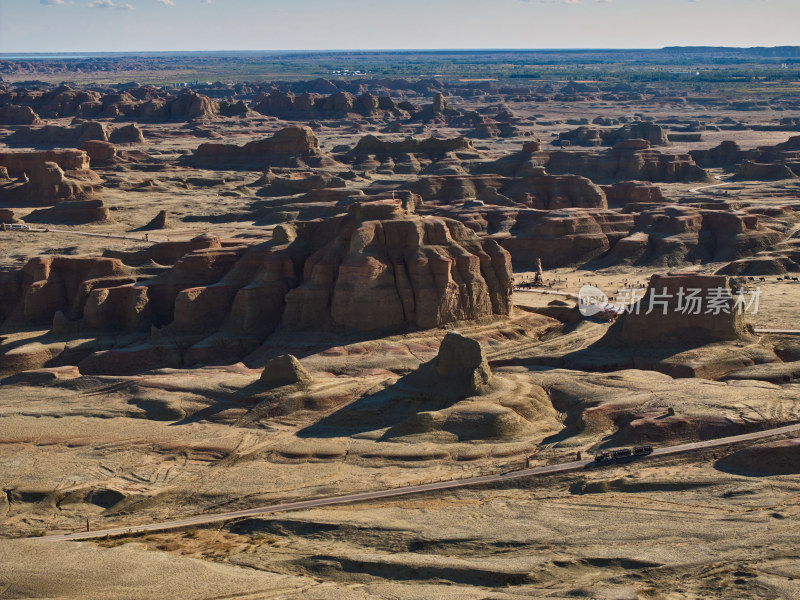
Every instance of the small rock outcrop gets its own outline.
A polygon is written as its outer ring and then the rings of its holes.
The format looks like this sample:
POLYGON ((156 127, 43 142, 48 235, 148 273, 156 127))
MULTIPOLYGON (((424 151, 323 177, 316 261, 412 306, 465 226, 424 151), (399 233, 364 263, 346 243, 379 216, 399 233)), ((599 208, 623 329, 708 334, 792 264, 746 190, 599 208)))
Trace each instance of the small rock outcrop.
POLYGON ((407 382, 414 386, 430 390, 432 394, 456 400, 485 393, 492 383, 492 374, 480 343, 455 331, 445 334, 436 357, 418 368, 414 373, 407 378, 407 382))
POLYGON ((311 383, 312 377, 302 365, 297 358, 289 354, 285 354, 272 359, 265 366, 258 382, 271 388, 292 385, 298 385, 305 386, 311 383))
POLYGON ((153 219, 142 228, 144 230, 157 230, 170 228, 171 226, 168 216, 168 212, 165 210, 161 210, 153 219))

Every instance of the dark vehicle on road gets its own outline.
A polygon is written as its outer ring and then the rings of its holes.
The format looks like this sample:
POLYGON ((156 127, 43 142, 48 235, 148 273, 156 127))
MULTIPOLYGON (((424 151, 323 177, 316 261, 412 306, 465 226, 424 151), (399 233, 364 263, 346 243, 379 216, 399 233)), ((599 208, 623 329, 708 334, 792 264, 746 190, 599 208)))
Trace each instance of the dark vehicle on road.
POLYGON ((610 461, 612 460, 611 453, 608 451, 603 451, 595 456, 594 462, 598 462, 596 463, 610 461))
POLYGON ((620 460, 635 457, 650 455, 654 450, 652 445, 640 445, 632 448, 622 448, 614 450, 607 450, 596 454, 593 463, 599 463, 610 462, 616 460, 620 460))
POLYGON ((632 453, 635 456, 642 456, 651 454, 653 451, 653 445, 640 445, 633 448, 632 453))

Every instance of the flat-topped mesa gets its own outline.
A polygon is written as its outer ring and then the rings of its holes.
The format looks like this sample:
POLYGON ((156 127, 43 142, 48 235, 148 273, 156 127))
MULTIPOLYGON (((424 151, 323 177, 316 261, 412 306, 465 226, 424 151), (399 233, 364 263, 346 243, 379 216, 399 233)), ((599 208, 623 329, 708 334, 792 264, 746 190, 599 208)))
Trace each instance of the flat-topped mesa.
POLYGON ((283 92, 274 88, 269 94, 259 96, 254 100, 253 109, 259 113, 289 119, 338 118, 352 116, 408 118, 409 113, 401 108, 388 96, 377 96, 367 92, 358 96, 354 96, 347 92, 337 92, 328 96, 322 96, 308 92, 296 95, 291 92, 283 92))
POLYGON ((745 322, 745 311, 752 299, 748 294, 738 295, 731 289, 728 278, 724 276, 688 273, 653 274, 644 296, 631 311, 620 316, 603 339, 606 343, 635 347, 646 347, 654 349, 674 347, 691 348, 714 343, 741 340, 752 340, 756 338, 745 322))
POLYGON ((29 107, 25 106, 10 104, 5 104, 0 107, 0 125, 38 125, 42 122, 38 115, 29 107))
POLYGON ((219 143, 204 143, 199 146, 194 155, 188 157, 187 162, 194 165, 212 168, 266 169, 271 166, 292 167, 324 166, 336 163, 320 150, 319 141, 310 128, 304 126, 284 128, 268 138, 249 142, 243 146, 219 143))
POLYGON ((359 140, 355 147, 346 154, 347 157, 357 157, 367 155, 374 155, 379 158, 389 157, 396 158, 406 154, 420 155, 432 159, 440 157, 449 152, 458 152, 463 151, 471 153, 477 152, 470 139, 463 137, 447 138, 443 139, 431 137, 427 139, 419 139, 411 137, 401 140, 385 140, 372 135, 366 135, 359 140))
POLYGON ((550 153, 545 165, 548 171, 557 174, 575 174, 587 177, 597 183, 608 183, 624 180, 637 180, 653 182, 703 182, 712 180, 711 176, 703 169, 697 166, 689 154, 667 154, 650 148, 649 142, 641 139, 628 139, 618 143, 612 148, 599 153, 586 151, 555 151, 550 153))
POLYGON ((639 205, 660 204, 665 202, 661 188, 649 182, 635 181, 624 181, 611 185, 601 186, 610 206, 621 208, 631 205, 639 205))
POLYGON ((54 162, 63 170, 82 170, 89 169, 90 163, 89 155, 85 151, 74 149, 62 149, 60 150, 32 151, 22 150, 0 150, 0 165, 6 168, 9 176, 19 176, 25 173, 30 173, 36 166, 46 162, 54 162))
POLYGON ((472 161, 481 157, 480 153, 473 147, 471 140, 464 137, 418 139, 411 137, 400 140, 389 140, 367 135, 359 140, 356 146, 350 150, 337 156, 341 162, 352 164, 354 169, 366 171, 376 171, 382 174, 412 174, 416 173, 431 174, 466 174, 461 161, 472 161))
POLYGON ((477 198, 487 204, 506 206, 516 205, 545 210, 552 210, 564 208, 608 208, 604 191, 586 178, 573 175, 550 175, 541 167, 537 167, 528 176, 510 178, 497 175, 477 175, 433 176, 421 178, 409 186, 412 191, 420 195, 424 201, 446 204, 477 198))
POLYGON ((800 136, 794 136, 785 142, 770 146, 760 146, 753 149, 743 150, 733 141, 723 141, 719 146, 706 150, 694 150, 690 152, 695 161, 702 167, 719 167, 730 168, 736 166, 735 175, 737 179, 771 180, 792 179, 800 175, 800 136))
POLYGON ((473 320, 496 315, 508 315, 511 308, 510 284, 511 276, 510 255, 493 240, 483 240, 461 223, 448 219, 401 214, 402 207, 385 202, 375 205, 365 204, 354 207, 351 213, 335 224, 336 229, 329 241, 306 260, 302 284, 288 293, 282 322, 289 330, 330 326, 351 331, 398 331, 408 327, 430 328, 461 320, 473 320))
POLYGON ((87 141, 95 141, 121 143, 140 143, 144 141, 142 131, 134 123, 121 127, 114 127, 102 122, 76 119, 70 126, 63 126, 48 124, 41 127, 28 127, 17 130, 6 139, 6 143, 12 146, 36 146, 76 147, 87 141))
POLYGON ((515 266, 535 267, 539 258, 545 268, 552 268, 584 264, 606 254, 618 240, 627 236, 634 223, 633 215, 622 214, 616 211, 600 210, 567 209, 544 211, 524 208, 515 215, 507 215, 507 231, 497 237, 502 246, 512 254, 515 266))
POLYGON ((652 146, 668 146, 669 142, 666 132, 659 126, 653 123, 643 122, 626 124, 616 129, 606 129, 583 126, 573 130, 559 134, 559 141, 566 146, 566 142, 574 146, 612 146, 624 140, 631 139, 644 139, 652 146))

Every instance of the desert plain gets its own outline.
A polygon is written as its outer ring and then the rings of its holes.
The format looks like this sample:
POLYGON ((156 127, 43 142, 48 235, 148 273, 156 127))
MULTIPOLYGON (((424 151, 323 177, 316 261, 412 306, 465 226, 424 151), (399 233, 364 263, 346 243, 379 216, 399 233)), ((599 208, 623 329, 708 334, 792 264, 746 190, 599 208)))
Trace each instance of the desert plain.
POLYGON ((355 60, 346 53, 270 71, 274 57, 229 60, 136 58, 0 60, 0 598, 552 598, 667 599, 800 597, 800 442, 791 434, 661 457, 613 461, 572 472, 129 535, 74 542, 36 539, 54 534, 152 524, 199 515, 553 465, 637 445, 662 447, 760 431, 800 422, 800 113, 795 62, 786 75, 773 57, 742 49, 735 67, 708 50, 672 50, 638 57, 661 75, 644 80, 613 54, 598 68, 593 53, 476 57, 459 72, 436 70, 448 57, 429 52, 421 61, 432 73, 403 72, 405 55, 358 58, 366 73, 342 77, 322 64, 355 60), (610 306, 588 316, 578 294, 586 284, 604 291, 610 306), (700 66, 697 75, 674 71, 687 55, 700 66), (690 289, 707 303, 688 311, 684 301, 690 289), (509 74, 512 58, 527 67, 509 74))

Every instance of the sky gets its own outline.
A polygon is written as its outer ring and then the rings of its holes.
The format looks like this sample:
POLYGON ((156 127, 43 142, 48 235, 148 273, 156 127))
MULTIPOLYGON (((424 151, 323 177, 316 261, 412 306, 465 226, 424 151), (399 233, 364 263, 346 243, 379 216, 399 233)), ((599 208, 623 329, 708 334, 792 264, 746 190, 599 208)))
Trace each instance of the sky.
POLYGON ((210 50, 398 49, 481 48, 656 48, 675 45, 763 46, 800 45, 800 0, 13 0, 0 0, 0 53, 111 52, 210 50))

